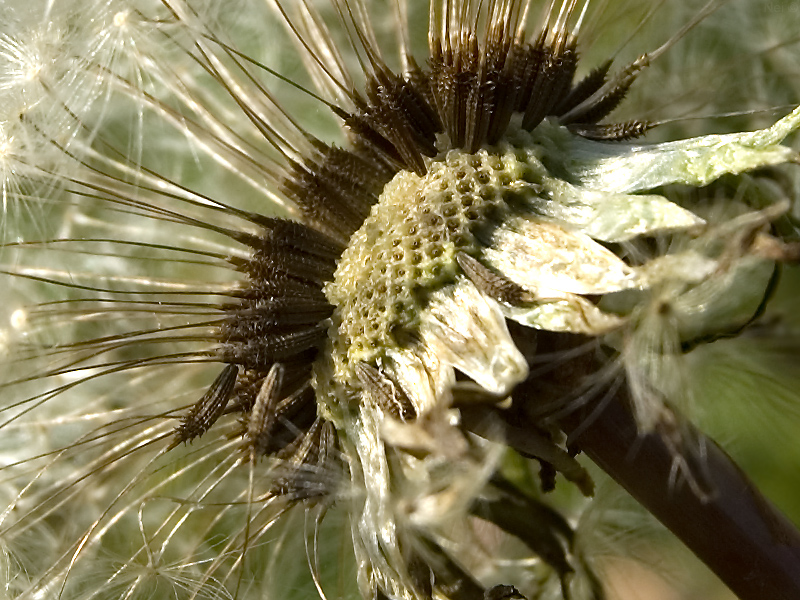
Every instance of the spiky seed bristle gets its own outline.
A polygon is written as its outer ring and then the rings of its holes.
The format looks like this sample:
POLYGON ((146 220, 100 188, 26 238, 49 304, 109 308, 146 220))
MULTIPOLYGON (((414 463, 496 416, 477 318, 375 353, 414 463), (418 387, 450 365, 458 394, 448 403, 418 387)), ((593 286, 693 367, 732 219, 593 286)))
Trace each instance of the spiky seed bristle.
POLYGON ((223 370, 205 394, 184 417, 181 424, 175 431, 175 445, 189 441, 202 435, 207 432, 224 412, 234 388, 239 372, 238 365, 228 364, 223 370))

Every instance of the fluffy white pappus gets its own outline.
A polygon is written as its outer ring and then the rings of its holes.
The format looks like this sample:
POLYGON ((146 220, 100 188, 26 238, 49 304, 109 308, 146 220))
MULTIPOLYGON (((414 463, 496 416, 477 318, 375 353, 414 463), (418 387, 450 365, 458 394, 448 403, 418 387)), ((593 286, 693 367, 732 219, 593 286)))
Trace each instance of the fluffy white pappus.
POLYGON ((4 7, 4 27, 0 41, 0 124, 2 128, 3 150, 2 155, 3 225, 40 235, 48 230, 42 223, 48 216, 57 221, 63 212, 54 215, 52 206, 43 210, 41 199, 49 195, 49 188, 59 185, 54 179, 70 169, 69 153, 77 139, 83 144, 92 139, 96 114, 113 106, 108 100, 110 73, 120 69, 120 59, 128 65, 136 63, 135 35, 130 20, 122 16, 136 9, 128 4, 101 1, 92 3, 60 2, 7 3, 4 7))

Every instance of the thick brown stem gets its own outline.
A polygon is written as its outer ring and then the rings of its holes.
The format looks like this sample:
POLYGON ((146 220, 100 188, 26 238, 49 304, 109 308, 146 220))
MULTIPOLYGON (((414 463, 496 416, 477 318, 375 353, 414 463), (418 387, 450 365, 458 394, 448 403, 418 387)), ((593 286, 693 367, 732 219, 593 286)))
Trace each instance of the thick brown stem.
POLYGON ((800 533, 793 523, 774 507, 718 445, 688 424, 675 428, 675 423, 664 422, 664 428, 682 432, 677 446, 672 440, 676 439, 657 430, 646 434, 639 431, 630 407, 624 399, 614 398, 601 408, 589 406, 562 419, 561 425, 568 435, 575 431, 575 438, 570 441, 612 477, 691 549, 742 600, 800 600, 800 533), (675 470, 683 462, 683 469, 675 470))

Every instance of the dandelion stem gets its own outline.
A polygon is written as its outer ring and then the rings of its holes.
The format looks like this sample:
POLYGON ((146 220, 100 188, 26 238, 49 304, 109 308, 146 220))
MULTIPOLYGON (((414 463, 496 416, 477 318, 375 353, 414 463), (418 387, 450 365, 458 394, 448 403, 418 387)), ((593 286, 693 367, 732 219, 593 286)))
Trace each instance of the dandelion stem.
POLYGON ((800 598, 800 533, 795 525, 767 500, 736 464, 717 444, 672 412, 666 412, 659 427, 651 433, 640 432, 627 400, 619 395, 599 410, 592 405, 565 418, 561 424, 568 433, 580 429, 573 443, 621 485, 692 550, 741 600, 788 600, 800 598), (681 432, 677 446, 672 443, 676 438, 664 431, 681 432), (587 418, 592 420, 588 427, 583 420, 587 418))

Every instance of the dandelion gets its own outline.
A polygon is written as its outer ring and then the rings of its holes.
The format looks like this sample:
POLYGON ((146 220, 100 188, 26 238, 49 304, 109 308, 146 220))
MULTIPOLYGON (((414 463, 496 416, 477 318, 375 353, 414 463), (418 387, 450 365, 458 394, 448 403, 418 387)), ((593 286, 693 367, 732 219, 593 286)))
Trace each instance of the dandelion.
POLYGON ((724 179, 798 160, 784 140, 800 127, 800 107, 759 129, 654 142, 639 139, 668 120, 612 118, 642 75, 681 43, 719 6, 714 1, 684 17, 672 35, 626 63, 614 55, 592 64, 583 56, 610 8, 592 2, 430 1, 426 55, 418 52, 417 3, 276 2, 241 9, 245 23, 198 1, 49 3, 38 12, 9 6, 8 30, 0 39, 2 108, 0 146, 5 214, 26 206, 31 219, 5 225, 4 261, 12 318, 1 340, 8 355, 2 405, 4 511, 0 513, 5 587, 13 597, 238 598, 304 594, 298 549, 318 595, 375 598, 604 598, 603 563, 587 532, 598 518, 595 475, 576 454, 584 451, 701 554, 708 528, 693 529, 686 507, 726 528, 742 525, 724 515, 729 507, 761 516, 740 556, 755 556, 747 574, 712 549, 701 555, 744 598, 760 590, 796 590, 794 530, 781 516, 726 485, 748 486, 721 451, 678 415, 694 408, 682 355, 719 337, 745 335, 764 312, 780 264, 799 260, 794 196, 771 184, 742 183, 729 194, 724 179), (263 37, 281 23, 308 76, 284 66, 263 37), (775 558, 765 523, 781 529, 788 559, 775 558), (550 499, 557 480, 578 494, 559 511, 550 499), (310 114, 321 110, 340 134, 334 143, 310 114), (185 140, 193 150, 187 161, 175 148, 185 140), (343 529, 349 533, 346 549, 333 544, 343 529), (387 30, 373 18, 389 14, 387 30))

